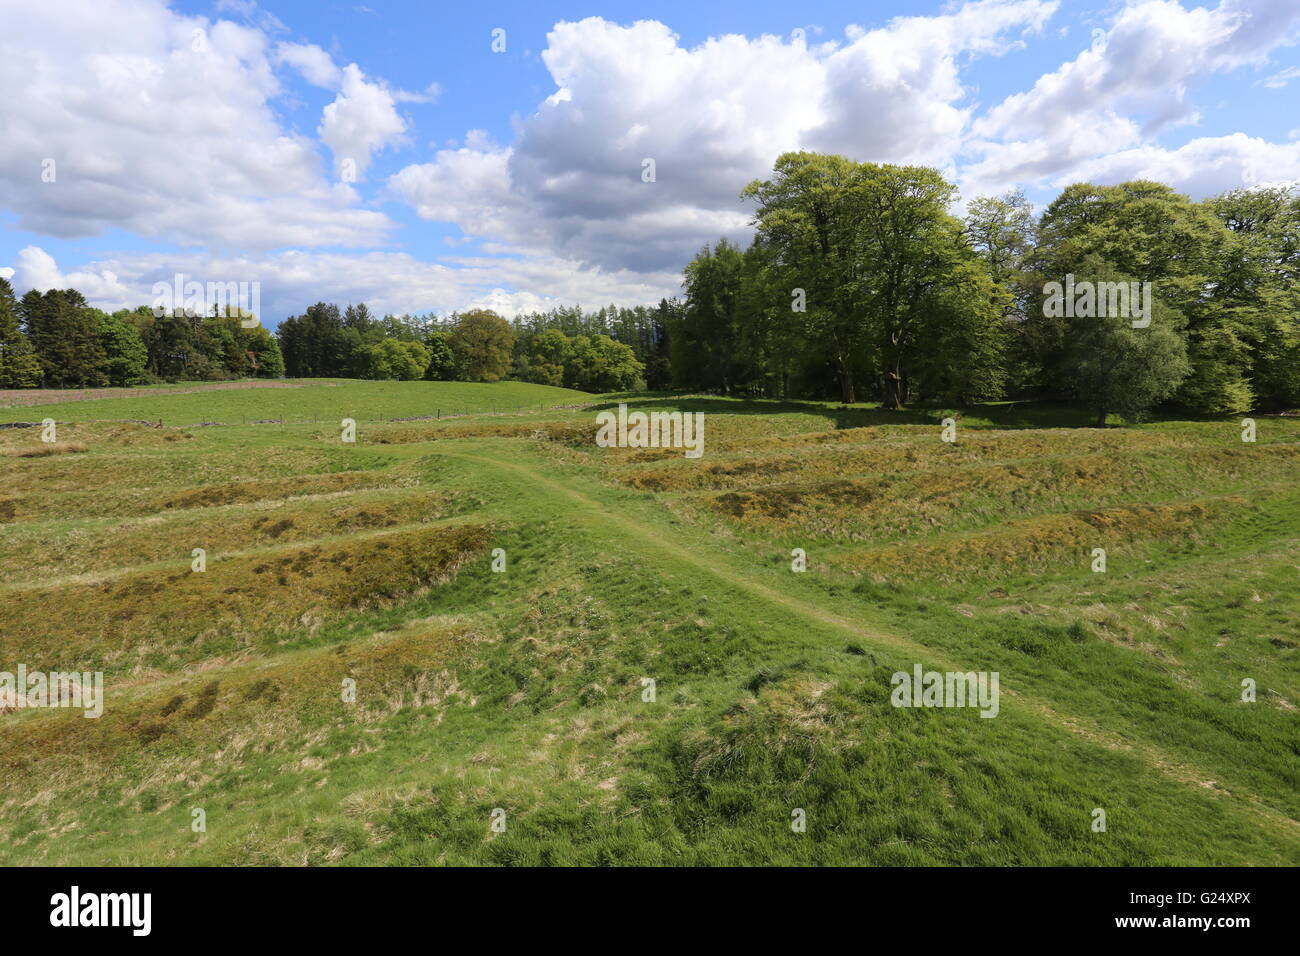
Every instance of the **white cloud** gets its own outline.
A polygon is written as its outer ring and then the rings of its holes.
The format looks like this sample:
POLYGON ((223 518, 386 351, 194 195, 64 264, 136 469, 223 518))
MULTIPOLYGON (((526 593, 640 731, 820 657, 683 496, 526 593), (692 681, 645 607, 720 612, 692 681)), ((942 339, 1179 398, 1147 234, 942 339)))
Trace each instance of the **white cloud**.
POLYGON ((136 304, 147 304, 143 301, 133 301, 132 291, 111 269, 89 266, 62 273, 53 258, 40 247, 30 245, 19 251, 16 267, 7 269, 14 280, 15 289, 21 292, 32 289, 44 292, 53 289, 76 288, 93 304, 110 311, 136 304))
POLYGON ((331 55, 315 44, 304 44, 281 42, 276 45, 274 57, 277 63, 283 63, 292 66, 300 72, 306 80, 316 86, 328 89, 335 89, 340 86, 343 76, 342 71, 334 62, 331 55))
POLYGON ((843 153, 861 160, 942 165, 951 160, 970 121, 970 107, 962 105, 967 92, 960 79, 958 57, 964 54, 998 56, 1023 45, 1020 35, 1039 33, 1058 5, 1054 2, 985 2, 968 4, 942 16, 898 18, 881 30, 849 32, 854 42, 830 55, 825 62, 824 122, 805 137, 804 144, 815 149, 843 153))
POLYGON ((177 272, 200 282, 259 282, 264 323, 271 325, 317 301, 367 302, 375 313, 442 312, 478 307, 493 308, 505 315, 566 304, 647 303, 677 292, 681 276, 676 270, 659 273, 591 269, 576 261, 551 257, 497 258, 482 256, 455 257, 433 264, 399 252, 329 253, 298 250, 261 255, 215 255, 207 253, 124 253, 62 273, 54 259, 40 247, 30 246, 20 252, 14 269, 16 290, 75 287, 94 305, 107 310, 151 304, 153 283, 172 283, 177 272))
POLYGON ((1300 182, 1300 142, 1277 144, 1239 133, 1228 136, 1196 139, 1174 150, 1146 146, 1118 152, 1090 160, 1073 169, 1068 177, 1061 177, 1053 184, 1059 187, 1078 180, 1107 184, 1136 179, 1150 179, 1166 183, 1194 198, 1203 198, 1235 187, 1270 184, 1290 184, 1300 182))
POLYGON ((1054 175, 1072 177, 1085 161, 1120 150, 1144 148, 1158 134, 1173 127, 1197 123, 1199 116, 1188 95, 1192 87, 1215 73, 1263 63, 1275 48, 1294 42, 1300 7, 1291 0, 1224 0, 1216 8, 1184 8, 1173 0, 1145 0, 1122 8, 1106 31, 1097 31, 1093 45, 1060 68, 1039 78, 1030 90, 1009 97, 976 122, 969 150, 982 158, 964 170, 965 179, 984 190, 1054 175))
POLYGON ((1284 88, 1291 80, 1300 79, 1300 67, 1290 67, 1275 74, 1262 81, 1262 85, 1269 88, 1277 89, 1284 88))
POLYGON ((396 111, 394 94, 382 84, 369 81, 355 63, 344 68, 341 89, 334 101, 325 107, 318 130, 321 140, 329 146, 334 155, 336 174, 340 174, 350 161, 358 178, 363 176, 375 151, 405 142, 407 123, 396 111))
POLYGON ((52 3, 7 4, 0 40, 0 95, 4 103, 4 135, 0 137, 0 207, 17 214, 20 228, 65 239, 95 235, 112 228, 189 245, 267 248, 290 245, 354 245, 380 242, 393 224, 380 212, 357 208, 356 192, 329 184, 314 142, 283 130, 269 104, 280 92, 261 28, 178 15, 156 0, 63 0, 52 3), (55 181, 41 180, 46 159, 54 161, 55 181))
MULTIPOLYGON (((509 171, 510 149, 493 146, 472 130, 464 148, 438 150, 432 163, 406 167, 389 179, 389 185, 426 220, 455 222, 468 234, 478 236, 519 236, 530 222, 528 205, 521 196, 512 191, 509 171)), ((538 234, 535 239, 542 241, 544 237, 538 234)))
POLYGON ((954 155, 969 120, 956 60, 963 55, 997 55, 1013 47, 1023 33, 1038 31, 1057 4, 1044 0, 983 0, 934 18, 897 18, 878 30, 848 29, 846 43, 809 46, 803 40, 727 35, 688 49, 665 24, 644 20, 625 27, 596 17, 555 25, 541 56, 557 88, 518 124, 516 141, 503 149, 475 145, 439 151, 430 162, 408 166, 388 182, 425 219, 451 221, 467 233, 500 241, 509 247, 551 253, 606 266, 652 271, 680 267, 687 255, 720 235, 743 239, 751 213, 737 197, 745 183, 767 174, 779 153, 801 147, 849 152, 859 158, 899 162, 942 161, 954 155), (655 162, 655 182, 642 181, 645 159, 655 162))

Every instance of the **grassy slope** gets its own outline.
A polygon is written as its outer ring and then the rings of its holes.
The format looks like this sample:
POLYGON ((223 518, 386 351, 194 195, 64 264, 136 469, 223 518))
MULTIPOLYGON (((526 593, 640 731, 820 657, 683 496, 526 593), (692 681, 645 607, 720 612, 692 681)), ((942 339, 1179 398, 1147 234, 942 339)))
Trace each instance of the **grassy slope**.
POLYGON ((173 430, 69 429, 90 452, 42 459, 0 459, 14 522, 0 527, 10 621, 0 639, 0 666, 103 666, 114 691, 103 719, 30 711, 0 718, 0 858, 3 862, 556 863, 1292 863, 1300 862, 1295 573, 1300 517, 1290 454, 1300 427, 1266 419, 1259 446, 1241 448, 1231 423, 1165 423, 1126 431, 1001 430, 1054 423, 1061 410, 996 406, 966 415, 958 447, 941 446, 930 414, 696 400, 683 403, 711 412, 705 459, 590 448, 591 412, 365 427, 355 447, 314 426, 173 430), (888 705, 889 674, 912 666, 1000 671, 1003 713, 989 721, 968 710, 896 710, 888 705), (1098 541, 1111 552, 1107 575, 1091 574, 1088 553, 1098 541), (209 572, 189 576, 189 550, 209 544, 209 572), (789 549, 809 551, 810 574, 790 574, 789 549), (1259 704, 1238 701, 1241 676, 1259 681, 1259 704), (357 679, 358 704, 338 700, 342 677, 357 679), (189 831, 191 808, 207 810, 207 834, 189 831), (1092 808, 1108 810, 1107 833, 1090 831, 1092 808), (734 506, 737 493, 759 495, 765 510, 734 506), (506 549, 507 572, 489 570, 493 547, 506 549), (792 809, 807 811, 807 833, 790 831, 792 809), (1120 521, 1105 508, 1156 507, 1120 521), (506 833, 488 828, 496 807, 507 811, 506 833), (642 702, 643 677, 657 681, 657 700, 642 702), (1044 532, 1016 522, 1056 521, 1044 532))

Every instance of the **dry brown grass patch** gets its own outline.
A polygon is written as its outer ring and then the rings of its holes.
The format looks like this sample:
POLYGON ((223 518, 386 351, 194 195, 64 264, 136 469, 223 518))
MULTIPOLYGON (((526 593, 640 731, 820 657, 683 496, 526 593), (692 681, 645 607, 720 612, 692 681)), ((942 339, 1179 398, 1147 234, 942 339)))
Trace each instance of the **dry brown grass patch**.
POLYGON ((138 666, 164 668, 253 647, 274 646, 283 636, 313 632, 333 616, 407 597, 452 578, 467 559, 484 551, 491 533, 484 525, 457 524, 378 534, 229 560, 210 554, 206 572, 191 572, 187 555, 177 562, 177 570, 130 573, 103 582, 32 588, 6 594, 7 625, 0 637, 0 659, 52 662, 47 669, 101 669, 119 674, 138 666))
POLYGON ((831 562, 853 572, 883 579, 929 576, 944 578, 995 575, 1017 569, 1040 568, 1064 560, 1072 560, 1085 569, 1093 548, 1117 549, 1136 541, 1170 537, 1197 537, 1247 503, 1241 496, 1196 501, 1111 507, 1011 521, 994 529, 967 534, 940 541, 920 541, 840 555, 831 562))
POLYGON ((64 454, 81 453, 88 451, 88 446, 81 442, 61 441, 37 445, 21 446, 0 449, 0 454, 8 457, 33 458, 64 454))

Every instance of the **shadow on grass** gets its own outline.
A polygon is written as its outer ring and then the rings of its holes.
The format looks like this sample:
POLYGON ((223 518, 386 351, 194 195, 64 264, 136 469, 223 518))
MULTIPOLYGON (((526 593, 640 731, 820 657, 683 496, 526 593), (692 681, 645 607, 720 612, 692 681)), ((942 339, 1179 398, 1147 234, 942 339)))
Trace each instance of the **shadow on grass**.
POLYGON ((602 396, 603 401, 590 407, 593 411, 614 410, 621 402, 641 411, 667 410, 734 415, 768 415, 784 413, 799 413, 823 417, 835 429, 890 425, 938 425, 944 417, 954 416, 971 427, 1011 429, 1066 427, 1070 428, 1093 427, 1092 417, 1087 410, 1064 402, 1007 402, 975 405, 967 408, 915 405, 899 410, 886 410, 874 402, 851 405, 805 400, 756 399, 663 392, 648 393, 625 393, 602 396))
POLYGON ((889 411, 870 404, 846 406, 828 402, 769 399, 731 398, 719 396, 659 392, 655 393, 625 393, 602 396, 603 401, 590 407, 594 411, 613 410, 625 402, 631 410, 700 412, 722 415, 769 415, 785 413, 799 413, 823 417, 836 429, 892 424, 928 424, 938 422, 941 415, 935 410, 913 408, 897 411, 889 411))
MULTIPOLYGON (((985 403, 968 406, 913 405, 900 410, 885 410, 876 403, 846 405, 820 401, 740 398, 671 392, 608 393, 590 407, 592 411, 613 410, 625 402, 631 410, 701 412, 720 415, 768 415, 784 413, 798 413, 819 416, 827 420, 828 428, 839 429, 889 425, 937 425, 946 417, 954 417, 966 428, 994 429, 1097 428, 1094 413, 1081 405, 1059 400, 1032 400, 985 403)), ((1145 423, 1226 420, 1221 416, 1202 416, 1180 407, 1168 407, 1151 413, 1145 423)), ((1112 416, 1107 427, 1125 427, 1112 416)))

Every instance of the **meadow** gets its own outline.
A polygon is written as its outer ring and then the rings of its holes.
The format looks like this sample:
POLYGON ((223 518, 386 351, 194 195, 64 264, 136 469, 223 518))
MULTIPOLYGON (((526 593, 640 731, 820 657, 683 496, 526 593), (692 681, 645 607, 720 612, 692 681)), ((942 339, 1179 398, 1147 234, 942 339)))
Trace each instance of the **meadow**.
POLYGON ((1300 418, 1257 415, 1257 441, 1242 442, 1240 420, 1165 420, 1099 429, 1070 407, 1027 403, 887 412, 875 407, 646 394, 601 396, 520 384, 337 382, 282 389, 186 390, 0 409, 0 422, 58 421, 58 446, 42 448, 38 428, 0 428, 0 669, 103 671, 107 690, 103 717, 31 707, 0 715, 0 864, 1295 865, 1300 862, 1300 418), (705 413, 705 453, 595 446, 595 415, 622 402, 635 409, 705 413), (999 672, 1003 699, 995 720, 969 708, 894 708, 891 674, 926 669, 999 672), (357 419, 356 443, 339 440, 343 417, 357 419), (945 417, 957 420, 956 442, 940 440, 945 417))
POLYGON ((201 424, 245 424, 270 421, 311 422, 351 417, 359 421, 543 410, 552 405, 587 401, 587 393, 528 383, 414 382, 402 383, 317 378, 162 385, 125 389, 70 390, 67 394, 53 389, 4 392, 0 404, 0 422, 38 421, 50 416, 59 421, 131 420, 177 426, 201 424))

